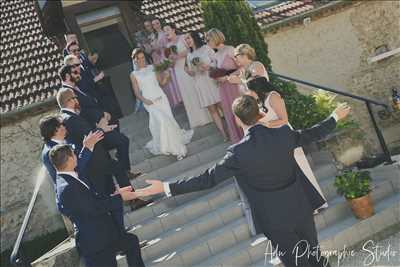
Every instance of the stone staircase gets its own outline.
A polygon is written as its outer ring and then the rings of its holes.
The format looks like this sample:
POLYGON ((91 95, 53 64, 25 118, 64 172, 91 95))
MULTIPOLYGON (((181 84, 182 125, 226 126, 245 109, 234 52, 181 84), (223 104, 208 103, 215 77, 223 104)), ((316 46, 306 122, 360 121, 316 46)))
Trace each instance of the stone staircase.
MULTIPOLYGON (((212 189, 169 198, 160 195, 153 197, 154 202, 143 208, 125 214, 125 224, 131 232, 136 234, 141 241, 148 240, 148 245, 142 249, 142 256, 147 266, 272 266, 269 255, 265 257, 268 239, 261 235, 252 237, 243 212, 238 192, 232 178, 212 189)), ((400 180, 400 165, 379 167, 371 170, 375 187, 372 193, 375 205, 375 215, 365 220, 356 220, 344 198, 337 195, 333 183, 337 171, 330 153, 323 151, 318 151, 309 155, 314 171, 330 207, 314 217, 318 229, 322 250, 343 249, 343 246, 349 247, 389 226, 400 222, 400 180)), ((147 125, 147 113, 139 113, 124 118, 121 122, 121 129, 131 140, 131 152, 134 169, 145 171, 146 175, 132 181, 135 188, 146 186, 145 180, 150 178, 173 181, 179 178, 198 174, 221 159, 230 144, 224 143, 215 126, 211 124, 196 128, 192 141, 188 146, 188 156, 179 162, 172 156, 154 156, 142 148, 151 137, 147 125)), ((75 266, 78 258, 73 239, 67 241, 34 262, 32 266, 75 266)), ((188 129, 188 122, 182 108, 175 111, 177 120, 182 127, 188 129)), ((118 266, 127 266, 124 256, 118 256, 118 266)))

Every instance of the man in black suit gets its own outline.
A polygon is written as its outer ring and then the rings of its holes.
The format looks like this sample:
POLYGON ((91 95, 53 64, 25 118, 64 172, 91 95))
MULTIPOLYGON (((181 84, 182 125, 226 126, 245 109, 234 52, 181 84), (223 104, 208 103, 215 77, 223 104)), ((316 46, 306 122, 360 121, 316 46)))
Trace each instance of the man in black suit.
POLYGON ((245 135, 240 142, 230 147, 222 161, 198 176, 168 184, 157 180, 149 180, 150 187, 136 191, 137 196, 146 196, 164 192, 168 195, 177 195, 212 188, 222 181, 235 176, 239 185, 247 197, 257 225, 261 230, 271 241, 272 245, 280 251, 281 259, 286 267, 299 266, 324 266, 325 259, 321 256, 318 246, 317 232, 313 218, 313 209, 304 189, 294 156, 294 148, 321 139, 335 128, 337 120, 346 117, 350 110, 347 106, 338 107, 330 118, 309 129, 297 131, 291 130, 288 125, 277 128, 269 128, 256 124, 260 116, 256 100, 250 96, 242 96, 234 101, 233 108, 237 123, 243 128, 245 135), (311 247, 307 250, 314 253, 302 255, 307 251, 306 243, 311 247), (298 251, 297 255, 291 252, 298 251))
POLYGON ((114 195, 104 195, 97 192, 90 186, 90 182, 83 176, 76 172, 77 160, 76 156, 69 145, 57 145, 50 150, 50 159, 52 163, 57 171, 56 188, 60 212, 69 217, 76 227, 76 246, 80 254, 83 258, 87 267, 99 267, 103 266, 112 267, 117 267, 116 255, 119 250, 127 255, 128 266, 133 267, 139 267, 144 266, 142 258, 138 239, 136 235, 127 233, 121 226, 116 218, 122 211, 122 201, 128 201, 134 199, 134 194, 131 187, 120 188, 114 195))
MULTIPOLYGON (((59 75, 62 80, 62 87, 72 89, 78 98, 80 111, 80 115, 88 121, 94 128, 101 120, 105 120, 109 123, 118 126, 118 121, 115 121, 108 112, 103 111, 98 104, 96 99, 90 95, 84 92, 77 86, 77 82, 81 79, 80 72, 80 64, 79 59, 74 56, 67 56, 72 58, 70 59, 69 64, 61 67, 59 71, 59 75)), ((134 179, 142 174, 141 172, 134 173, 131 169, 129 151, 129 145, 130 143, 129 138, 115 129, 112 129, 105 134, 104 139, 104 145, 107 150, 110 150, 116 148, 118 154, 116 154, 120 168, 124 170, 130 179, 134 179)))
MULTIPOLYGON (((85 136, 89 134, 90 132, 99 130, 104 132, 104 136, 115 128, 115 125, 109 125, 107 120, 103 117, 97 124, 97 128, 92 127, 84 118, 80 116, 80 107, 79 102, 74 90, 67 88, 61 88, 57 94, 57 100, 58 104, 61 109, 61 115, 63 119, 63 123, 67 130, 67 134, 66 138, 69 142, 74 144, 77 148, 79 150, 85 136)), ((121 165, 111 158, 104 144, 105 138, 95 146, 95 147, 91 158, 83 175, 93 181, 94 189, 98 192, 104 194, 109 194, 113 192, 114 188, 112 181, 112 175, 114 175, 120 187, 130 186, 129 178, 121 165)), ((136 200, 131 207, 136 209, 148 204, 149 203, 142 200, 136 200)))

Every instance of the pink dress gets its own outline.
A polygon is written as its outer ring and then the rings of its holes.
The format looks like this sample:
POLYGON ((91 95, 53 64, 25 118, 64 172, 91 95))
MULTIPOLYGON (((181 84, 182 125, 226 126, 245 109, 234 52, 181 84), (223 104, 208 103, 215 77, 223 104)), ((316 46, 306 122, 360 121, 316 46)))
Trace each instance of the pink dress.
MULTIPOLYGON (((171 80, 164 86, 162 88, 167 97, 171 107, 174 107, 181 103, 182 103, 182 99, 175 72, 173 68, 169 68, 171 69, 167 70, 170 74, 171 80)), ((153 51, 152 54, 153 64, 158 64, 162 62, 165 58, 164 49, 168 46, 168 41, 165 32, 159 32, 156 40, 152 44, 153 51)))
MULTIPOLYGON (((233 143, 237 143, 243 136, 243 132, 236 124, 232 110, 232 104, 235 99, 240 96, 239 85, 226 82, 219 83, 219 88, 221 103, 223 109, 225 120, 227 124, 230 138, 233 143)), ((217 62, 217 67, 219 68, 231 70, 233 69, 237 69, 237 66, 233 58, 234 48, 231 46, 224 46, 223 48, 218 50, 215 54, 215 58, 217 62)))

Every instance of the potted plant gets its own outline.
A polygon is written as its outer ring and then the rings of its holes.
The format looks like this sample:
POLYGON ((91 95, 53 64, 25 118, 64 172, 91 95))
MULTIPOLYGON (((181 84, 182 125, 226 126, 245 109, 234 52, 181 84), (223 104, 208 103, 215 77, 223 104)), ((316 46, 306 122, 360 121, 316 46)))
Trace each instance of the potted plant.
POLYGON ((370 196, 371 188, 371 177, 369 171, 346 171, 336 177, 334 184, 337 189, 337 193, 345 197, 351 207, 352 210, 356 217, 360 219, 364 219, 369 217, 373 215, 374 211, 373 204, 370 196))

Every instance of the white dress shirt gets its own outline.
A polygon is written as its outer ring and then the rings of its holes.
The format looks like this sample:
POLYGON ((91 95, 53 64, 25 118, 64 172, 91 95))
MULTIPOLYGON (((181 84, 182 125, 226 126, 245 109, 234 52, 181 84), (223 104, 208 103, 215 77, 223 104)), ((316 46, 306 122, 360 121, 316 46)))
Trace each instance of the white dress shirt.
POLYGON ((77 173, 73 171, 72 172, 66 171, 68 172, 64 172, 60 171, 62 172, 57 172, 58 176, 59 174, 63 174, 68 175, 72 177, 78 181, 88 189, 90 189, 90 187, 84 182, 80 179, 79 178, 77 173))

